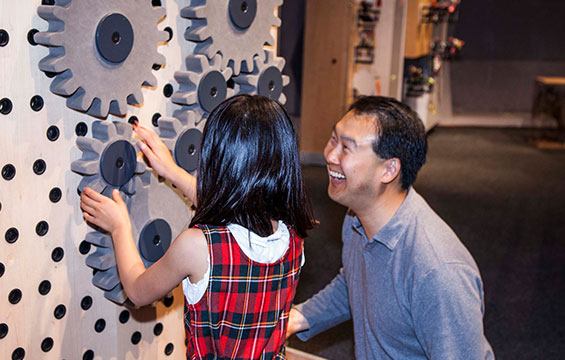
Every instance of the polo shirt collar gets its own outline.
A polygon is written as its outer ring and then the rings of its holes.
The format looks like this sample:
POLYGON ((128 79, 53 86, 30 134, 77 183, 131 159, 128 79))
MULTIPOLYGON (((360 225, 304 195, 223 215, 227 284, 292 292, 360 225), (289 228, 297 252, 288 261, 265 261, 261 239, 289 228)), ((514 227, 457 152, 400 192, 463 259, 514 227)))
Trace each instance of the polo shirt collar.
POLYGON ((353 222, 353 227, 357 232, 361 234, 365 242, 365 245, 377 242, 381 243, 386 246, 389 250, 393 250, 401 238, 406 227, 406 221, 412 211, 412 204, 416 195, 415 191, 410 187, 406 196, 403 202, 396 212, 386 225, 376 234, 371 239, 367 239, 367 236, 359 219, 356 215, 353 222))

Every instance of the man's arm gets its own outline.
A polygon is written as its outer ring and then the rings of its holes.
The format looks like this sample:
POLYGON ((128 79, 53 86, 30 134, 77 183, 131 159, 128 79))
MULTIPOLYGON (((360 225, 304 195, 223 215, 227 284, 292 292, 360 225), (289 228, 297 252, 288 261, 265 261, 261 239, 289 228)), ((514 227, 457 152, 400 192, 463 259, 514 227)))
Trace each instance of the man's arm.
POLYGON ((300 332, 296 335, 302 340, 305 341, 323 331, 339 324, 351 318, 348 296, 348 291, 342 268, 337 276, 321 291, 305 302, 296 306, 291 311, 289 321, 288 336, 295 332, 300 332))
POLYGON ((492 350, 484 335, 483 322, 484 311, 482 282, 476 269, 468 265, 462 264, 446 264, 441 267, 432 271, 418 283, 412 296, 412 313, 416 334, 429 359, 495 359, 492 350))

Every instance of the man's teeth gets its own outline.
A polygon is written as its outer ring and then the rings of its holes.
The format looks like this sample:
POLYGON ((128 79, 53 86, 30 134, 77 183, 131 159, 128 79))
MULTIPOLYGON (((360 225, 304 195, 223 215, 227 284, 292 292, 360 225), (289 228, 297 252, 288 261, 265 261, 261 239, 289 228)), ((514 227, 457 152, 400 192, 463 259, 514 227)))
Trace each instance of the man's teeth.
POLYGON ((342 174, 334 171, 329 170, 329 172, 330 176, 331 176, 337 179, 345 179, 345 175, 342 174))

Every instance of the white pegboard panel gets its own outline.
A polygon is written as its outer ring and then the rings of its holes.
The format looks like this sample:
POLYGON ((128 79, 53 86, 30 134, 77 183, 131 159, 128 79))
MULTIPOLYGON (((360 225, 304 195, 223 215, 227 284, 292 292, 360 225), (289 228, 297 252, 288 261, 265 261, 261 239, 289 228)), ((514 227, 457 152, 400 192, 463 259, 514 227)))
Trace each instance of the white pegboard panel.
MULTIPOLYGON (((7 114, 0 114, 0 189, 0 359, 185 359, 185 338, 183 326, 183 295, 179 287, 172 292, 173 296, 148 307, 134 309, 108 301, 102 290, 92 284, 93 269, 85 265, 85 258, 96 249, 85 242, 86 235, 93 230, 83 222, 76 190, 84 176, 71 171, 71 164, 83 155, 76 145, 79 131, 86 131, 82 135, 92 139, 93 122, 98 121, 126 123, 133 115, 145 126, 158 130, 153 124, 156 114, 170 118, 176 111, 186 109, 172 102, 163 92, 166 85, 173 93, 180 88, 174 77, 176 71, 187 71, 185 59, 194 52, 195 43, 185 40, 185 31, 192 21, 180 16, 182 9, 192 3, 187 0, 100 0, 117 7, 142 1, 163 5, 167 16, 157 23, 146 26, 173 34, 171 40, 156 45, 157 51, 165 57, 167 63, 158 70, 150 70, 157 80, 155 87, 142 87, 143 103, 139 105, 127 105, 125 116, 108 115, 103 120, 67 107, 66 98, 50 91, 53 80, 40 70, 37 64, 49 54, 49 47, 30 44, 30 32, 48 32, 48 22, 38 16, 37 8, 54 2, 36 0, 19 2, 0 0, 0 27, 9 37, 7 43, 0 47, 0 99, 10 99, 11 111, 6 111, 6 104, 0 107, 7 114), (30 102, 35 95, 44 100, 41 108, 32 109, 30 102)), ((186 227, 191 217, 179 210, 188 211, 184 199, 167 184, 152 182, 151 188, 139 191, 135 202, 134 220, 159 217, 176 222, 178 226, 186 227), (175 213, 168 217, 165 208, 175 213)), ((67 4, 84 0, 57 0, 57 4, 67 4)), ((242 48, 240 57, 246 58, 250 50, 242 48)), ((276 26, 269 30, 276 40, 276 26)), ((86 62, 74 66, 86 66, 86 62)), ((202 130, 203 120, 198 127, 202 130)))

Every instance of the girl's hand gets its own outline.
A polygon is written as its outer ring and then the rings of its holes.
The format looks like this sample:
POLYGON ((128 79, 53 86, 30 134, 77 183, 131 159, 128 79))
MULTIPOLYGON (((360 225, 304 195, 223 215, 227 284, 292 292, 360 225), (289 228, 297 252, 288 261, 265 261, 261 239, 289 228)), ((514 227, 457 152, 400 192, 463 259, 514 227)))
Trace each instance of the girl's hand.
POLYGON ((161 176, 171 181, 174 176, 175 172, 178 172, 178 166, 175 162, 170 151, 157 134, 151 130, 144 127, 145 126, 134 124, 134 130, 144 141, 139 143, 140 148, 154 170, 161 176))
POLYGON ((122 199, 118 190, 114 189, 112 193, 113 200, 87 187, 86 186, 81 194, 81 208, 83 212, 84 219, 88 222, 93 224, 109 232, 113 235, 123 230, 131 230, 131 225, 127 207, 122 199))

